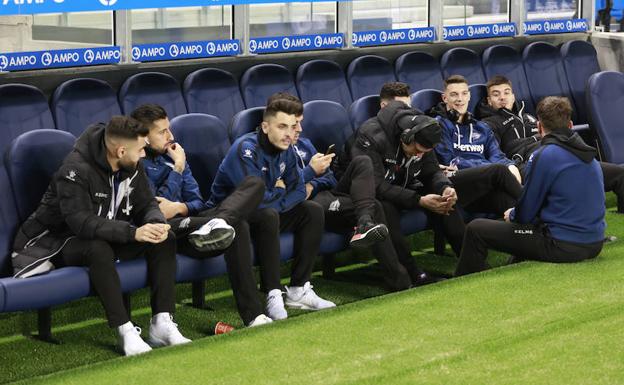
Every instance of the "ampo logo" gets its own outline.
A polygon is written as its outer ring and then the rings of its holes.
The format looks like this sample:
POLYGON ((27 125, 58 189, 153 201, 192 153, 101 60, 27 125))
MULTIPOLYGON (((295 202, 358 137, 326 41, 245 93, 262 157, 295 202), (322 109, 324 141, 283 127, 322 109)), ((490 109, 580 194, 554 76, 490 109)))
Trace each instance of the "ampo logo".
POLYGON ((494 35, 498 35, 499 31, 499 26, 498 24, 494 24, 492 28, 493 33, 494 35))
POLYGON ((44 52, 46 53, 43 53, 41 58, 43 66, 49 66, 52 62, 53 59, 51 54, 48 52, 44 52))
POLYGON ((132 50, 132 59, 137 61, 139 60, 141 55, 140 48, 138 47, 133 47, 132 50))
POLYGON ((414 29, 410 29, 408 33, 408 36, 409 40, 414 40, 416 36, 416 31, 414 29))
POLYGON ((472 26, 468 26, 467 31, 468 36, 471 37, 474 35, 474 27, 472 26))
POLYGON ((443 39, 447 39, 448 34, 448 30, 447 28, 443 28, 443 39))
POLYGON ((95 57, 93 50, 89 49, 85 51, 83 55, 84 60, 88 63, 92 63, 94 61, 95 57))
POLYGON ((3 70, 7 68, 9 63, 8 57, 4 55, 0 55, 0 70, 3 70))
POLYGON ((178 56, 179 54, 179 47, 175 44, 174 44, 169 47, 169 52, 170 56, 174 57, 174 58, 178 56))
POLYGON ((105 6, 110 6, 114 5, 117 1, 118 0, 99 0, 100 3, 105 6))
POLYGON ((385 31, 381 31, 379 35, 380 41, 380 42, 385 43, 387 40, 387 33, 385 31))
POLYGON ((568 20, 566 23, 566 27, 567 31, 572 31, 573 28, 572 21, 568 20))
POLYGON ((256 40, 250 40, 249 44, 249 48, 251 53, 255 52, 257 49, 257 45, 258 45, 256 40))
POLYGON ((323 41, 322 37, 317 35, 314 40, 314 44, 317 48, 322 46, 323 41))
POLYGON ((355 45, 357 44, 357 40, 358 38, 356 33, 352 33, 352 44, 355 45))
POLYGON ((291 43, 289 38, 288 37, 284 37, 286 38, 283 38, 281 44, 282 44, 282 48, 286 50, 290 48, 291 43))
POLYGON ((209 55, 213 55, 216 51, 216 47, 215 43, 211 42, 209 42, 206 46, 206 50, 209 55))
POLYGON ((546 21, 544 24, 544 30, 545 32, 549 32, 550 30, 550 22, 546 21))

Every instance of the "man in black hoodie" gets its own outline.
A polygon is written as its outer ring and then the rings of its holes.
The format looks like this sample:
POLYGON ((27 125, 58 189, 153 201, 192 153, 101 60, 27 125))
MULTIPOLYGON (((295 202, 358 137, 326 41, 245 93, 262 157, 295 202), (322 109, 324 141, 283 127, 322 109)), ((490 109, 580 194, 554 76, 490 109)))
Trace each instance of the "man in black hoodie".
POLYGON ((441 129, 435 119, 423 115, 421 111, 409 107, 409 93, 397 95, 395 86, 400 85, 402 91, 405 87, 398 83, 390 83, 383 86, 381 92, 382 108, 376 116, 366 121, 346 143, 344 153, 339 157, 340 169, 344 167, 352 159, 360 155, 368 155, 373 162, 376 190, 376 198, 382 202, 391 238, 400 259, 408 271, 417 269, 414 262, 405 239, 400 231, 400 214, 403 209, 423 208, 436 227, 441 228, 457 256, 459 257, 464 230, 464 223, 462 217, 454 208, 457 199, 457 195, 450 180, 445 176, 432 150, 441 140, 441 129))
MULTIPOLYGON (((511 159, 515 160, 520 167, 522 174, 530 156, 540 145, 540 136, 537 126, 537 119, 525 110, 524 101, 515 100, 511 81, 504 76, 498 75, 491 78, 487 84, 488 95, 480 101, 476 112, 479 118, 488 124, 493 131, 496 138, 500 144, 501 150, 511 159)), ((617 209, 618 213, 624 213, 624 167, 604 162, 599 162, 603 174, 604 192, 613 191, 617 197, 617 209)))
POLYGON ((56 266, 88 266, 91 284, 102 302, 110 328, 117 328, 119 347, 125 355, 134 355, 152 350, 140 337, 140 329, 132 324, 123 302, 120 281, 115 265, 115 260, 126 260, 146 256, 148 277, 151 288, 152 319, 150 323, 149 340, 152 345, 174 345, 191 342, 181 335, 171 315, 175 310, 175 296, 176 248, 175 237, 160 210, 151 190, 143 168, 138 162, 144 155, 148 129, 131 118, 115 115, 107 125, 97 124, 89 127, 77 140, 73 149, 54 176, 38 208, 21 226, 15 239, 13 265, 16 278, 24 278, 49 271, 56 266))

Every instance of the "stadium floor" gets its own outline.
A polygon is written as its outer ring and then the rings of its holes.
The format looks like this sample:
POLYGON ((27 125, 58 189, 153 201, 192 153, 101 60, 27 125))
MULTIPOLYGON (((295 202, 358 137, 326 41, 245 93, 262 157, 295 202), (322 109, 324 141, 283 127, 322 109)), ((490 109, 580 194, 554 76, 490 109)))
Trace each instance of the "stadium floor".
MULTIPOLYGON (((120 358, 114 350, 115 336, 102 319, 92 317, 103 313, 95 298, 79 301, 60 308, 53 313, 54 333, 62 344, 54 345, 15 334, 35 321, 32 314, 0 315, 0 383, 21 380, 30 383, 159 384, 182 383, 243 384, 616 384, 624 383, 624 279, 624 216, 608 212, 608 234, 620 238, 606 245, 600 257, 592 261, 569 265, 522 263, 399 293, 384 295, 381 286, 362 283, 380 280, 376 265, 368 263, 352 264, 342 269, 335 280, 314 278, 315 290, 342 305, 335 309, 311 314, 300 311, 290 311, 291 319, 255 329, 240 329, 224 336, 208 337, 215 322, 220 320, 241 327, 225 278, 209 281, 207 303, 216 310, 198 310, 184 304, 190 293, 189 286, 179 286, 177 320, 183 332, 196 341, 188 346, 160 349, 141 357, 120 358)), ((133 320, 145 327, 149 321, 148 292, 142 291, 133 296, 133 320)), ((430 270, 451 271, 454 259, 433 257, 425 250, 415 255, 430 270)), ((427 233, 414 238, 415 246, 430 245, 427 233)), ((499 264, 505 257, 495 254, 490 263, 499 264)), ((609 196, 609 205, 614 206, 613 196, 609 196)))

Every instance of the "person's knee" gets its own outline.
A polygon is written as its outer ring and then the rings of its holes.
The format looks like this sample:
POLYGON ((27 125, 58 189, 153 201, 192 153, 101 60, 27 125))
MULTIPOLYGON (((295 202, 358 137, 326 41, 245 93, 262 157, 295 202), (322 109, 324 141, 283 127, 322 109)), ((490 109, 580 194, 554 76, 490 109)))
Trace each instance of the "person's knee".
POLYGON ((465 234, 476 234, 480 232, 490 221, 489 219, 481 218, 476 218, 467 224, 465 228, 465 234))
POLYGON ((251 189, 255 192, 255 193, 263 195, 265 190, 265 183, 263 179, 257 176, 248 176, 243 179, 243 182, 240 184, 246 188, 251 189))
POLYGON ((366 172, 371 174, 372 176, 373 169, 373 165, 370 157, 366 155, 359 155, 354 157, 351 161, 351 162, 356 168, 359 172, 366 172))
POLYGON ((279 221, 280 215, 278 211, 272 208, 265 208, 263 209, 259 209, 256 214, 257 222, 264 226, 268 226, 279 225, 279 221))
POLYGON ((86 251, 89 264, 97 264, 108 263, 113 264, 115 259, 114 251, 109 243, 105 241, 101 240, 94 240, 90 242, 89 246, 86 251))
POLYGON ((312 220, 312 221, 317 222, 323 223, 324 219, 324 210, 322 206, 318 203, 314 201, 307 200, 301 203, 301 204, 306 213, 306 216, 312 220))

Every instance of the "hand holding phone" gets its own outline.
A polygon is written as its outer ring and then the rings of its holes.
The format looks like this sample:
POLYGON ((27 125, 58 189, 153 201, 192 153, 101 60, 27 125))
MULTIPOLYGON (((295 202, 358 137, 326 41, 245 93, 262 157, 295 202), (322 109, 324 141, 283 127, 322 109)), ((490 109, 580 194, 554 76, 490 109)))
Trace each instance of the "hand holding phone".
POLYGON ((325 153, 325 155, 329 155, 330 154, 335 153, 335 144, 330 144, 332 145, 329 145, 325 153))

